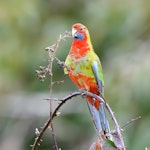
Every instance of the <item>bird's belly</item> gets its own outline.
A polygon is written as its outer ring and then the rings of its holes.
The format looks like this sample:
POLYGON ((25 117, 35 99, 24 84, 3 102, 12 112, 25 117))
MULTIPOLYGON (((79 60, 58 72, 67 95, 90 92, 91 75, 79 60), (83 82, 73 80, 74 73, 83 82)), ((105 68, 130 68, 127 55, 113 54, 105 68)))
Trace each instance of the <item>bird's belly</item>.
POLYGON ((98 89, 97 84, 94 77, 93 76, 89 76, 84 74, 80 72, 81 73, 74 74, 70 72, 69 75, 72 80, 79 88, 84 89, 93 93, 98 94, 99 93, 98 89))

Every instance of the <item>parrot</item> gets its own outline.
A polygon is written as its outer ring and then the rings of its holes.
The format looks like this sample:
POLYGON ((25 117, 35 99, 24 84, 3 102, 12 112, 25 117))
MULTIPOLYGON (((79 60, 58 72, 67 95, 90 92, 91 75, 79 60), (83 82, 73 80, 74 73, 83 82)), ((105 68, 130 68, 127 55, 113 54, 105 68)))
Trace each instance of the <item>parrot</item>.
MULTIPOLYGON (((87 91, 102 97, 103 99, 104 95, 104 82, 102 66, 99 58, 97 55, 94 51, 91 41, 89 32, 87 28, 87 27, 80 23, 75 23, 72 27, 72 35, 73 39, 69 53, 65 61, 65 66, 66 64, 67 68, 64 68, 64 73, 68 75, 71 79, 79 88, 87 91)), ((94 125, 101 137, 106 137, 107 133, 111 132, 110 131, 108 121, 106 117, 106 115, 104 103, 100 102, 100 101, 89 96, 86 96, 87 102, 94 125)))

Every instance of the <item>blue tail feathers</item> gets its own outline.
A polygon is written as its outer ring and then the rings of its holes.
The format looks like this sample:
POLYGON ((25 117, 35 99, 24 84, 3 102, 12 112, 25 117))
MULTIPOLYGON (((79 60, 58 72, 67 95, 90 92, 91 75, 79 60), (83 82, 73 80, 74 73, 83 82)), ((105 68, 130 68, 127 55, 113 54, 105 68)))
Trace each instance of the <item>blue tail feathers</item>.
POLYGON ((100 134, 101 135, 103 136, 107 134, 108 132, 109 134, 109 125, 107 120, 105 111, 104 106, 104 105, 105 104, 101 103, 98 111, 91 103, 87 102, 89 107, 92 118, 96 129, 100 134))

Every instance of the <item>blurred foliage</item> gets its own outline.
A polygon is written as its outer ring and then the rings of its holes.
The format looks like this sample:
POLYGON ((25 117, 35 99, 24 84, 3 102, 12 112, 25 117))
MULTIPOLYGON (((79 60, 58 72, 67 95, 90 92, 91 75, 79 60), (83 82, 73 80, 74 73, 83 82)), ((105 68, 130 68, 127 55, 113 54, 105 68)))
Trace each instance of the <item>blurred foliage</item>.
MULTIPOLYGON (((43 92, 49 90, 49 78, 42 84, 35 76, 35 71, 41 65, 47 65, 47 52, 44 51, 44 48, 55 43, 58 36, 67 30, 71 30, 71 25, 77 22, 81 22, 87 26, 90 32, 93 45, 97 54, 100 56, 103 66, 105 81, 105 96, 114 111, 121 126, 131 119, 141 115, 142 119, 138 120, 125 128, 123 134, 127 149, 136 150, 143 150, 147 147, 150 147, 149 141, 150 137, 150 132, 149 128, 150 124, 150 96, 149 92, 150 86, 150 49, 150 0, 135 0, 131 1, 115 0, 108 1, 104 0, 81 0, 72 1, 68 0, 34 0, 30 1, 14 0, 1 0, 0 3, 0 94, 0 118, 2 122, 0 125, 0 150, 7 150, 11 148, 13 150, 23 150, 32 149, 28 146, 34 142, 34 129, 43 125, 48 115, 48 107, 46 102, 40 100, 49 95, 46 93, 43 97, 43 92)), ((63 116, 55 120, 55 128, 58 142, 62 148, 68 150, 85 149, 89 148, 92 142, 96 140, 96 134, 94 130, 86 108, 86 102, 81 102, 81 98, 77 102, 73 101, 66 105, 63 111, 63 116)), ((59 97, 67 95, 69 92, 77 89, 67 76, 63 76, 63 70, 55 63, 53 69, 54 77, 54 81, 61 80, 65 80, 63 84, 54 84, 54 93, 59 97)), ((56 56, 62 60, 65 60, 71 44, 71 38, 61 43, 56 56)), ((41 150, 45 150, 53 145, 49 130, 44 137, 41 150)))

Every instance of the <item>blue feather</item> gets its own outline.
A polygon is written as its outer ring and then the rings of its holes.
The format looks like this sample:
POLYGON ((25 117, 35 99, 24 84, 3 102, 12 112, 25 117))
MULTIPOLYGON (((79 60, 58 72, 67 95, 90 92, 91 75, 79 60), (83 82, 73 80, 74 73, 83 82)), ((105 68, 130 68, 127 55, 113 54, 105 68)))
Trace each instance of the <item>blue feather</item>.
POLYGON ((78 40, 83 40, 84 38, 84 34, 82 33, 78 33, 80 32, 76 33, 76 34, 74 38, 78 40))

